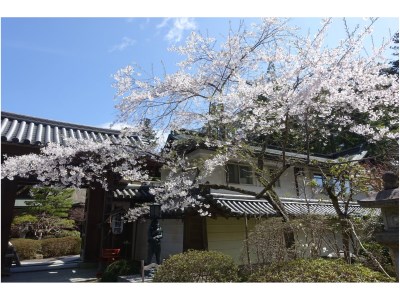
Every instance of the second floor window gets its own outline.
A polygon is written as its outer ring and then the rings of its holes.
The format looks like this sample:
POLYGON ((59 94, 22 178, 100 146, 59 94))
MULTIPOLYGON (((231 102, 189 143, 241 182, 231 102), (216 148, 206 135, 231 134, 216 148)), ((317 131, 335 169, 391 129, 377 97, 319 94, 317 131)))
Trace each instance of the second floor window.
POLYGON ((313 174, 313 180, 315 184, 318 189, 323 190, 324 188, 324 183, 325 179, 323 175, 321 174, 313 174))
POLYGON ((253 184, 253 176, 251 167, 242 165, 230 164, 227 165, 228 168, 227 179, 228 184, 229 183, 244 184, 253 184))
POLYGON ((328 186, 334 186, 334 192, 337 194, 342 193, 347 195, 350 191, 350 184, 349 180, 342 181, 342 182, 337 179, 338 178, 330 177, 326 178, 321 174, 314 173, 313 175, 313 179, 317 193, 326 194, 328 193, 325 189, 324 184, 328 183, 328 186))

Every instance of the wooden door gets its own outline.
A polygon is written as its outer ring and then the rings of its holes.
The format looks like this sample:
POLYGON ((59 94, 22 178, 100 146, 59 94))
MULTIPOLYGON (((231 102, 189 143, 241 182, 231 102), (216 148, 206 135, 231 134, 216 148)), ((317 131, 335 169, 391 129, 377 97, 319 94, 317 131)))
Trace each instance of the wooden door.
POLYGON ((187 215, 184 219, 184 234, 183 247, 183 251, 186 251, 190 249, 201 250, 208 250, 207 239, 206 222, 206 218, 195 215, 187 215))

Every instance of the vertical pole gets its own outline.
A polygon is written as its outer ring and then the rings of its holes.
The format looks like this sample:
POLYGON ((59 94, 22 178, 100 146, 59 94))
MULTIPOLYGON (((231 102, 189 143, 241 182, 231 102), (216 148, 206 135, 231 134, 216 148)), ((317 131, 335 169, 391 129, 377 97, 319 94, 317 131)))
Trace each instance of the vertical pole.
POLYGON ((246 248, 248 263, 250 266, 251 269, 251 264, 249 248, 248 233, 248 224, 247 213, 244 214, 245 220, 245 232, 246 244, 246 248))
POLYGON ((133 245, 133 260, 136 260, 136 246, 137 242, 138 226, 138 221, 135 221, 135 232, 133 244, 132 247, 133 245))
POLYGON ((144 282, 144 260, 141 260, 141 270, 142 282, 144 282))

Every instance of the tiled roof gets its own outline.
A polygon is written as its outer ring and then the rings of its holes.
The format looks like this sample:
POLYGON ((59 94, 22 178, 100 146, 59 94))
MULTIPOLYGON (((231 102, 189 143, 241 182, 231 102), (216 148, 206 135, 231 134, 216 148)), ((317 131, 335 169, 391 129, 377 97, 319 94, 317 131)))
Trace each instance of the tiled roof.
MULTIPOLYGON (((117 142, 121 139, 119 136, 121 131, 93 127, 62 122, 44 119, 28 116, 5 112, 1 112, 1 137, 2 143, 12 143, 32 145, 44 145, 50 142, 58 143, 63 145, 65 137, 69 138, 71 137, 80 140, 86 140, 90 139, 97 141, 111 140, 113 142, 117 142)), ((129 142, 139 147, 144 143, 139 136, 128 137, 129 142)))
POLYGON ((127 185, 125 188, 122 188, 113 190, 113 195, 114 199, 125 200, 129 200, 148 201, 153 201, 154 199, 154 195, 150 194, 149 191, 150 187, 148 186, 127 185))
MULTIPOLYGON (((173 141, 181 141, 179 142, 187 141, 187 144, 184 143, 178 146, 181 149, 186 149, 186 151, 190 152, 196 149, 204 148, 207 149, 212 150, 215 148, 206 146, 196 140, 194 140, 195 138, 204 137, 204 133, 191 130, 181 130, 179 131, 174 131, 169 135, 167 140, 166 147, 172 147, 173 141)), ((314 160, 318 162, 325 162, 329 160, 335 161, 337 159, 346 157, 352 160, 358 160, 364 158, 368 151, 363 150, 363 144, 358 146, 344 151, 328 154, 311 154, 309 158, 310 160, 314 160)), ((282 154, 282 149, 275 148, 269 145, 264 151, 265 155, 272 157, 280 157, 282 154)), ((307 155, 303 153, 299 153, 288 151, 286 151, 286 156, 296 159, 303 160, 307 160, 307 155)), ((254 151, 257 152, 261 151, 261 147, 253 146, 254 151)))
MULTIPOLYGON (((242 215, 246 214, 250 216, 273 216, 277 214, 273 207, 269 204, 267 200, 257 199, 252 196, 236 194, 231 194, 211 193, 215 205, 225 210, 232 215, 242 215)), ((282 203, 289 215, 294 215, 313 214, 335 216, 336 214, 334 207, 329 201, 321 201, 313 199, 309 200, 308 203, 303 199, 287 198, 281 198, 282 203)), ((350 215, 356 215, 360 216, 373 214, 374 215, 379 214, 379 210, 367 208, 363 208, 355 203, 350 205, 348 211, 350 215)))

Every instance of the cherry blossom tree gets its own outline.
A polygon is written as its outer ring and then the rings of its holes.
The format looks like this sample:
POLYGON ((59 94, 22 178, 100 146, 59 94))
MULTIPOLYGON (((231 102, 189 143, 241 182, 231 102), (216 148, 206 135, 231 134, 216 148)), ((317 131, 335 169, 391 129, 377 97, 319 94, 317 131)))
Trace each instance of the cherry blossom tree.
MULTIPOLYGON (((151 189, 164 210, 174 210, 195 207, 202 216, 209 215, 208 208, 192 190, 207 182, 207 177, 217 166, 224 166, 230 159, 243 160, 251 164, 259 181, 263 186, 262 192, 256 193, 227 186, 212 186, 216 188, 230 189, 267 199, 285 221, 289 219, 273 187, 275 182, 288 167, 297 163, 285 154, 294 144, 298 151, 311 152, 313 143, 325 144, 331 137, 333 132, 351 132, 370 142, 397 138, 398 116, 397 102, 399 86, 395 76, 379 72, 386 63, 384 52, 389 42, 372 48, 365 54, 364 42, 371 34, 375 18, 367 27, 351 29, 345 25, 346 38, 338 42, 336 46, 327 45, 326 40, 332 19, 322 20, 321 26, 315 35, 302 36, 286 19, 268 18, 249 26, 242 22, 237 30, 230 29, 224 42, 193 31, 183 45, 174 46, 170 49, 184 57, 178 64, 178 70, 160 77, 154 76, 145 77, 138 66, 128 66, 118 71, 114 76, 119 120, 139 126, 150 118, 155 129, 169 130, 202 128, 203 134, 196 137, 196 142, 216 149, 213 155, 199 163, 188 160, 186 156, 178 151, 164 152, 164 157, 152 156, 157 160, 161 159, 170 172, 163 186, 151 189), (277 144, 281 150, 281 168, 271 177, 264 165, 265 152, 269 144, 277 144)), ((51 144, 42 149, 42 154, 8 158, 2 166, 2 178, 27 177, 34 175, 45 184, 57 182, 67 186, 77 186, 99 184, 108 189, 116 173, 125 179, 143 181, 147 179, 144 158, 152 155, 146 150, 135 149, 126 144, 100 143, 71 140, 67 147, 51 144)), ((145 205, 129 212, 126 218, 133 220, 149 210, 145 205)))
POLYGON ((6 158, 2 166, 1 173, 2 179, 12 180, 16 177, 23 178, 33 178, 44 185, 60 185, 68 187, 86 187, 99 185, 108 190, 119 180, 123 178, 132 181, 144 181, 149 179, 145 166, 147 157, 148 159, 152 155, 141 149, 137 149, 127 140, 121 139, 119 143, 114 143, 108 140, 103 142, 98 142, 91 140, 80 140, 69 138, 65 140, 65 146, 55 143, 50 143, 41 149, 40 154, 31 154, 6 158))
MULTIPOLYGON (((350 28, 344 19, 344 30, 346 37, 335 46, 328 45, 326 41, 332 19, 324 19, 315 35, 302 36, 284 19, 269 18, 249 27, 242 23, 236 32, 231 29, 224 42, 193 32, 187 39, 185 44, 170 48, 184 57, 178 64, 178 70, 162 77, 143 78, 142 71, 135 66, 128 66, 118 71, 115 77, 120 121, 139 122, 145 118, 151 118, 156 126, 174 130, 183 128, 192 129, 201 127, 204 134, 196 136, 196 142, 217 149, 214 155, 199 164, 193 164, 181 154, 170 152, 171 172, 166 184, 166 190, 157 190, 158 200, 165 204, 173 198, 188 201, 184 206, 188 204, 199 205, 188 191, 206 180, 208 174, 231 159, 239 159, 251 164, 259 181, 264 187, 259 194, 227 186, 210 186, 216 188, 229 189, 267 199, 285 221, 289 218, 273 188, 274 183, 288 167, 297 163, 285 154, 291 146, 310 155, 313 144, 326 145, 334 135, 343 132, 350 133, 369 143, 385 140, 398 140, 398 79, 390 74, 382 74, 381 69, 388 64, 384 54, 391 39, 378 46, 373 45, 366 51, 365 43, 371 36, 375 19, 370 19, 370 23, 364 27, 350 28), (264 166, 264 158, 267 145, 276 144, 281 148, 281 168, 272 178, 264 166), (187 171, 197 167, 198 171, 195 178, 190 179, 187 171)), ((201 208, 201 212, 206 215, 208 210, 201 208)), ((170 203, 166 207, 176 207, 170 203)))

